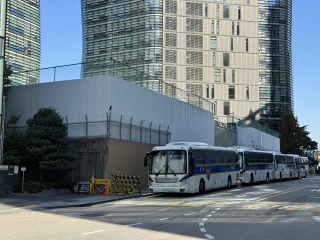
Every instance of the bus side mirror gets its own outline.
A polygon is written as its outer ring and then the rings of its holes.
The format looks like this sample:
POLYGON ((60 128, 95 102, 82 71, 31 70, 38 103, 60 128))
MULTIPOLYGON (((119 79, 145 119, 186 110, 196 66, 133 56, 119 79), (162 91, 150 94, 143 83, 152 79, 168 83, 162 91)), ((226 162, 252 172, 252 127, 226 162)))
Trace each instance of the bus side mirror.
POLYGON ((147 153, 144 160, 144 166, 148 166, 151 158, 151 154, 149 153, 147 153))
POLYGON ((194 158, 195 157, 191 156, 189 161, 191 166, 194 166, 194 158))

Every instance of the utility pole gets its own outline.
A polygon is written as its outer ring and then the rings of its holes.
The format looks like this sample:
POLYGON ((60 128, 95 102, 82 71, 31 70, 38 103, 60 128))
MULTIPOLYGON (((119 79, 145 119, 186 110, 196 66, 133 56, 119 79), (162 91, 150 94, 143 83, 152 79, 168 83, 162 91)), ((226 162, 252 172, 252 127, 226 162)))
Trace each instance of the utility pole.
POLYGON ((1 146, 0 153, 0 165, 3 164, 3 146, 4 134, 3 129, 2 127, 4 122, 3 105, 3 96, 4 78, 4 74, 5 54, 5 48, 6 22, 7 4, 7 0, 0 0, 0 127, 0 139, 1 143, 0 148, 1 146))

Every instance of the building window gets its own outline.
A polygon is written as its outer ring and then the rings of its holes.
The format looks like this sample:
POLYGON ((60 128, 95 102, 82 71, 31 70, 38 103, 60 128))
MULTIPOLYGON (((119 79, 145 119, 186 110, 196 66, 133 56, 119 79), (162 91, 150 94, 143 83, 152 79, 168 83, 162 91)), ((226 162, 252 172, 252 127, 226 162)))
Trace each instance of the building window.
POLYGON ((208 5, 209 4, 205 3, 205 17, 209 16, 208 15, 208 5))
POLYGON ((246 86, 246 99, 249 100, 249 86, 246 86))
POLYGON ((214 20, 212 20, 211 23, 211 32, 214 33, 214 20))
POLYGON ((219 25, 219 21, 217 21, 217 34, 219 34, 219 27, 220 29, 219 25))
POLYGON ((232 83, 235 83, 235 70, 233 68, 232 73, 232 83))
POLYGON ((223 69, 223 81, 225 84, 226 80, 226 69, 223 69))
POLYGON ((212 65, 215 66, 216 64, 216 54, 214 53, 212 53, 212 65))
POLYGON ((216 82, 220 82, 221 72, 220 74, 220 69, 215 69, 214 72, 214 81, 216 82))
POLYGON ((247 0, 247 4, 250 4, 250 0, 247 0))
POLYGON ((216 50, 217 48, 217 38, 215 36, 211 36, 210 39, 210 48, 216 50))
POLYGON ((223 66, 229 66, 229 53, 223 53, 223 66))
POLYGON ((246 38, 246 52, 248 52, 248 38, 246 38))
POLYGON ((234 35, 234 22, 232 22, 232 35, 234 35))
POLYGON ((241 8, 242 7, 238 6, 238 20, 242 19, 241 18, 241 8))
POLYGON ((219 18, 219 5, 217 5, 216 10, 216 18, 219 18))
POLYGON ((239 37, 240 33, 240 24, 241 23, 237 22, 237 34, 239 37))
POLYGON ((211 98, 214 99, 214 85, 212 85, 211 90, 211 98))
POLYGON ((209 98, 209 85, 206 85, 206 97, 209 98))
POLYGON ((231 45, 231 51, 233 51, 233 38, 231 38, 231 43, 230 41, 231 45))
POLYGON ((233 86, 229 86, 228 91, 229 99, 235 99, 235 87, 233 86))
POLYGON ((229 115, 230 111, 230 103, 228 102, 224 102, 224 115, 229 115))
POLYGON ((224 5, 223 8, 223 18, 229 18, 229 8, 230 10, 229 5, 224 5))
POLYGON ((214 105, 214 115, 218 114, 217 113, 217 102, 215 100, 214 105))

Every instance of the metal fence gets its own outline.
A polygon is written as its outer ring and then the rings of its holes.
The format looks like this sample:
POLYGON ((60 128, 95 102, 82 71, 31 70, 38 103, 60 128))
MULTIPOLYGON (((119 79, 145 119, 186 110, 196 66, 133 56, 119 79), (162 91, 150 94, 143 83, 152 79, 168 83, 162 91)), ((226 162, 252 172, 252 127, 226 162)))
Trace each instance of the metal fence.
POLYGON ((142 67, 141 69, 131 67, 124 63, 115 60, 111 58, 106 58, 105 60, 97 62, 87 62, 44 68, 11 73, 10 80, 19 79, 28 79, 23 83, 28 84, 35 83, 28 81, 31 75, 35 75, 39 76, 39 83, 48 82, 55 82, 65 80, 81 79, 84 78, 98 76, 114 76, 158 92, 170 97, 183 101, 208 111, 213 112, 214 110, 214 103, 195 94, 189 89, 185 90, 177 88, 175 84, 171 84, 167 83, 162 80, 162 75, 157 73, 149 74, 144 72, 142 67))
MULTIPOLYGON (((87 114, 83 116, 69 116, 64 117, 64 124, 66 124, 68 128, 68 138, 81 138, 104 137, 113 139, 122 140, 160 145, 165 145, 171 141, 171 132, 169 132, 169 126, 163 126, 160 124, 121 115, 109 112, 104 115, 89 115, 87 114)), ((6 131, 6 135, 10 135, 13 131, 20 131, 25 132, 28 128, 23 120, 19 120, 19 122, 6 131)))

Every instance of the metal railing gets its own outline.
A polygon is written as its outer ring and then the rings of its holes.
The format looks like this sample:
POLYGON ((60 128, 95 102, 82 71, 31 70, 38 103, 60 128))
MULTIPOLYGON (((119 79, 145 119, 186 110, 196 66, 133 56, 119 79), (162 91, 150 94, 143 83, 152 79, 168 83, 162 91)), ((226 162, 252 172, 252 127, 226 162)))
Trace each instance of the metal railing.
MULTIPOLYGON (((68 128, 68 138, 81 138, 104 137, 112 139, 125 140, 135 142, 147 143, 159 145, 165 145, 171 141, 171 132, 169 132, 169 126, 163 126, 160 124, 121 115, 109 112, 104 115, 94 115, 74 116, 64 117, 64 122, 68 128)), ((25 132, 28 128, 23 120, 18 120, 20 121, 6 131, 6 136, 15 131, 21 131, 25 132)))

